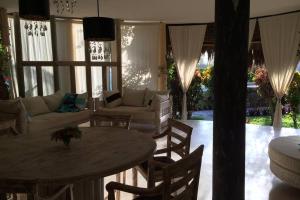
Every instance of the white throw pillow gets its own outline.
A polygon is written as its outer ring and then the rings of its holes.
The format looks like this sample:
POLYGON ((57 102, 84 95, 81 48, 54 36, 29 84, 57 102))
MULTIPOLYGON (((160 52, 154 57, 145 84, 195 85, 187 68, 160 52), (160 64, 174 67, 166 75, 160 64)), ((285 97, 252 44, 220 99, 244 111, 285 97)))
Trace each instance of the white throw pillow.
POLYGON ((103 91, 103 92, 105 107, 112 108, 119 106, 122 104, 122 99, 121 95, 119 91, 103 91))
POLYGON ((41 114, 47 113, 51 112, 42 97, 38 96, 34 97, 27 97, 22 99, 22 103, 23 103, 25 107, 27 112, 31 117, 34 116, 41 114))
POLYGON ((132 106, 143 107, 144 105, 145 90, 138 90, 126 88, 124 88, 124 94, 122 99, 123 101, 123 105, 130 106, 132 106))
POLYGON ((151 89, 146 88, 145 92, 144 105, 145 106, 149 106, 153 100, 156 94, 161 95, 165 95, 169 96, 169 91, 159 91, 149 90, 151 89))
POLYGON ((57 110, 61 104, 64 96, 63 92, 59 91, 55 92, 57 93, 51 95, 45 96, 42 97, 45 102, 47 105, 50 111, 53 112, 57 110))

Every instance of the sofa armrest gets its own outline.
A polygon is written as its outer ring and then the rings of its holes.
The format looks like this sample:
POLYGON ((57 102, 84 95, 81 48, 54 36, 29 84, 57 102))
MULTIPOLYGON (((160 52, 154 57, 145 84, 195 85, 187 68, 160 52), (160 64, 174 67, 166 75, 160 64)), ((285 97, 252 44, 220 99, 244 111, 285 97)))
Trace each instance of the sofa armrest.
POLYGON ((167 128, 168 124, 168 120, 171 116, 171 102, 170 98, 165 100, 158 103, 157 104, 155 110, 155 122, 157 129, 158 134, 162 133, 167 128))

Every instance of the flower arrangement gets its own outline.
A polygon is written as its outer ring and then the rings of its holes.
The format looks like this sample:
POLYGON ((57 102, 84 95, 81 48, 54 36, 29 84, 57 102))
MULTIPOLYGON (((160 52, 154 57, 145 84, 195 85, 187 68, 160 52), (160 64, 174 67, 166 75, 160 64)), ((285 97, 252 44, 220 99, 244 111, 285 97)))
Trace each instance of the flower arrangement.
POLYGON ((67 146, 69 146, 70 143, 72 138, 76 139, 80 139, 82 135, 82 134, 81 130, 77 127, 66 127, 66 128, 56 131, 52 133, 51 138, 52 142, 54 139, 57 143, 57 141, 61 141, 67 146))

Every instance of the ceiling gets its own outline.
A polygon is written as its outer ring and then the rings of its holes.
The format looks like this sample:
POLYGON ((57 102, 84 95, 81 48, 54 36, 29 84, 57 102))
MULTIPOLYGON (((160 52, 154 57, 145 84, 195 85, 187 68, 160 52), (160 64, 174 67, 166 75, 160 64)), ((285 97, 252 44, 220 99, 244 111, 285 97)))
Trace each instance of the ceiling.
MULTIPOLYGON (((214 21, 214 0, 100 0, 101 9, 100 14, 102 16, 138 21, 160 21, 168 23, 181 23, 210 22, 214 21)), ((251 0, 251 17, 267 15, 280 13, 297 10, 300 10, 300 0, 251 0)), ((77 0, 77 8, 76 6, 73 16, 67 13, 63 13, 63 16, 83 17, 90 16, 96 16, 96 0, 77 0)), ((4 7, 7 8, 8 12, 18 12, 18 0, 0 0, 0 7, 4 7)), ((52 0, 50 0, 51 8, 51 15, 58 15, 55 8, 52 4, 52 0)))

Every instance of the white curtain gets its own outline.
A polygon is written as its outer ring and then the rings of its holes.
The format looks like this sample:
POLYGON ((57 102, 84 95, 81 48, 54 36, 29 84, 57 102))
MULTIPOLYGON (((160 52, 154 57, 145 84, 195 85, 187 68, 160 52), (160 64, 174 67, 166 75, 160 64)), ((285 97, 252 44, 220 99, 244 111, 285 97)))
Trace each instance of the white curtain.
MULTIPOLYGON (((23 61, 53 61, 52 52, 51 36, 50 23, 48 22, 37 22, 24 20, 20 20, 21 35, 22 49, 23 61), (48 31, 44 31, 45 35, 43 37, 40 33, 40 26, 46 26, 48 31), (32 24, 32 34, 29 34, 29 30, 24 28, 25 26, 30 27, 32 24), (39 28, 35 29, 35 27, 36 26, 39 28)), ((36 96, 37 94, 36 68, 29 66, 24 68, 25 96, 36 96)), ((45 96, 54 92, 53 72, 53 68, 46 66, 42 68, 43 84, 43 92, 45 96)))
POLYGON ((249 32, 248 45, 248 49, 250 49, 251 44, 253 37, 255 29, 256 22, 257 20, 255 19, 253 19, 249 21, 249 32))
POLYGON ((159 23, 155 24, 125 24, 121 26, 122 62, 122 85, 126 87, 135 88, 149 88, 155 90, 157 89, 158 81, 159 56, 160 40, 160 27, 159 23))
POLYGON ((279 16, 259 19, 260 32, 263 51, 265 59, 265 62, 269 77, 270 81, 277 99, 276 108, 274 118, 273 126, 277 129, 282 127, 282 110, 281 99, 288 89, 289 85, 292 80, 299 58, 297 58, 297 51, 299 47, 300 37, 300 13, 295 13, 279 16))
POLYGON ((180 78, 182 88, 184 94, 182 104, 182 119, 187 120, 187 115, 186 94, 193 78, 195 73, 196 67, 201 55, 201 51, 205 35, 206 29, 206 25, 199 25, 195 26, 173 26, 169 27, 169 30, 171 41, 173 55, 175 59, 178 74, 180 78))

